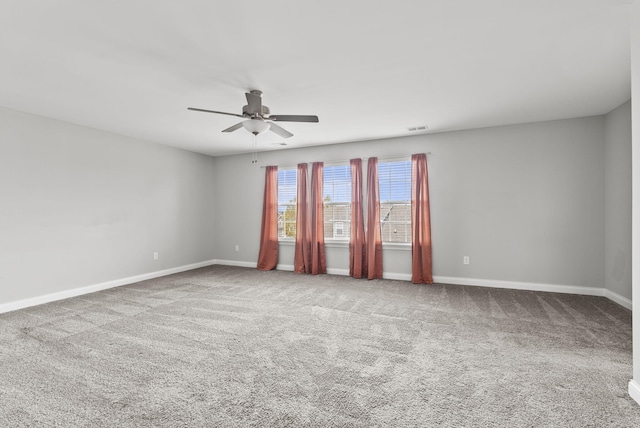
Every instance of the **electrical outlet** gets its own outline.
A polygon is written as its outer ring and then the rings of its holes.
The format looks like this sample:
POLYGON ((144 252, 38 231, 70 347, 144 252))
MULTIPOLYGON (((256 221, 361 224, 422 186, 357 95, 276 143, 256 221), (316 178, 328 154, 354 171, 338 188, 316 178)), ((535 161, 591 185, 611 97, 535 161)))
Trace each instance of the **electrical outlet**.
POLYGON ((463 264, 465 265, 469 265, 470 263, 470 261, 469 256, 464 256, 463 259, 463 264))
POLYGON ((240 249, 239 245, 235 245, 235 251, 238 252, 240 251, 240 249))
POLYGON ((154 252, 153 255, 153 260, 158 260, 159 256, 158 257, 158 252, 154 252))

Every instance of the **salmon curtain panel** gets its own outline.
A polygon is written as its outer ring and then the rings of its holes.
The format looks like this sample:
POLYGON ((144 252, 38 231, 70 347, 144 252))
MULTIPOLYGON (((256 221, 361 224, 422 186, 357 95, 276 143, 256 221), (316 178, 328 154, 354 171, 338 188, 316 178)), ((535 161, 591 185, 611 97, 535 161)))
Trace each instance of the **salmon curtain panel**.
POLYGON ((366 253, 366 246, 364 226, 363 205, 362 178, 362 161, 360 158, 350 159, 351 181, 351 225, 349 251, 349 275, 356 278, 362 278, 367 276, 366 253))
POLYGON ((370 279, 382 278, 383 273, 382 264, 382 241, 381 236, 380 213, 378 170, 378 160, 375 156, 368 159, 367 174, 367 217, 366 250, 367 278, 370 279))
POLYGON ((323 188, 323 162, 315 162, 312 164, 311 183, 311 214, 310 222, 311 248, 310 252, 311 264, 311 274, 322 274, 326 273, 326 261, 325 252, 324 231, 323 188))
POLYGON ((296 231, 294 261, 294 272, 299 273, 310 273, 311 262, 310 245, 311 240, 310 235, 310 229, 308 223, 308 186, 307 182, 308 176, 308 168, 306 163, 297 164, 297 198, 296 221, 296 231))
POLYGON ((260 239, 260 247, 257 266, 258 270, 272 270, 276 268, 278 259, 278 199, 277 192, 278 188, 277 175, 277 166, 266 166, 261 232, 260 239))
POLYGON ((432 269, 432 250, 430 226, 430 214, 427 163, 425 154, 414 154, 411 159, 412 165, 412 196, 411 198, 412 216, 412 282, 418 284, 433 284, 432 269))

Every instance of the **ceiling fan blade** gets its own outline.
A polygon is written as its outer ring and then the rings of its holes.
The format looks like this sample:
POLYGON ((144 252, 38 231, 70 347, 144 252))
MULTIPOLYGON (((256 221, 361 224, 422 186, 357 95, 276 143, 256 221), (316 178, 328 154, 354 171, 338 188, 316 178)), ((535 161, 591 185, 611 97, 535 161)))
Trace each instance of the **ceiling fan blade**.
POLYGON ((232 132, 238 129, 243 127, 243 122, 241 122, 228 128, 223 130, 222 132, 232 132))
POLYGON ((315 123, 319 122, 318 116, 313 115, 270 115, 267 120, 274 121, 279 121, 300 122, 311 122, 315 123))
POLYGON ((278 135, 283 138, 289 138, 293 136, 293 134, 281 127, 273 123, 269 123, 271 132, 272 131, 278 135))
POLYGON ((245 116, 237 114, 224 112, 218 111, 209 110, 197 108, 188 107, 188 110, 204 112, 210 113, 214 113, 218 114, 229 115, 244 118, 245 116))
POLYGON ((262 102, 261 91, 253 91, 245 93, 248 104, 246 112, 250 114, 255 114, 262 115, 262 102))

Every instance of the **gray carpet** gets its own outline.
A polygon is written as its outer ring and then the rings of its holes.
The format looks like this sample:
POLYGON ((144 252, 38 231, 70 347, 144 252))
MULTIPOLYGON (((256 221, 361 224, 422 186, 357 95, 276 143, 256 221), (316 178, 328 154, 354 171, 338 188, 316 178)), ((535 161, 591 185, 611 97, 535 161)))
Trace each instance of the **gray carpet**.
POLYGON ((175 427, 334 427, 571 427, 640 426, 640 407, 625 394, 631 374, 631 312, 604 298, 447 285, 420 286, 398 281, 369 281, 329 275, 313 276, 221 266, 214 266, 0 315, 0 426, 175 427))

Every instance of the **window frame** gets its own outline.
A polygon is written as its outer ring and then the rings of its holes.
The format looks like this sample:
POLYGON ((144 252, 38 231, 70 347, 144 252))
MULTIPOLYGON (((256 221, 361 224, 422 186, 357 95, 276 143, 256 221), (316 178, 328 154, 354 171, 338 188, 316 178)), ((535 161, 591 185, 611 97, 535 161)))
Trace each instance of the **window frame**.
MULTIPOLYGON (((412 242, 411 235, 411 220, 411 160, 408 156, 385 160, 381 159, 378 163, 378 184, 381 189, 380 166, 386 164, 405 163, 407 167, 406 177, 405 181, 407 185, 405 191, 408 195, 408 200, 382 200, 380 191, 380 225, 383 248, 411 251, 412 242), (384 241, 384 219, 386 215, 382 212, 384 204, 403 205, 408 206, 409 214, 409 219, 399 223, 405 226, 405 231, 409 238, 405 242, 389 241, 384 241)), ((297 217, 297 167, 279 167, 278 172, 278 242, 287 245, 293 245, 296 239, 295 232, 297 217), (293 176, 295 192, 292 200, 285 202, 280 202, 281 187, 280 172, 289 171, 293 176), (281 214, 281 207, 291 207, 294 214, 294 219, 282 223, 281 214), (295 233, 291 236, 282 236, 280 232, 282 224, 282 229, 286 228, 286 224, 292 224, 295 233)), ((329 247, 347 247, 350 241, 351 213, 351 192, 349 192, 348 201, 335 201, 323 202, 323 206, 326 216, 326 207, 334 205, 347 205, 348 219, 340 219, 336 220, 332 217, 333 225, 342 223, 344 232, 346 232, 343 237, 336 237, 336 227, 332 228, 331 236, 327 236, 325 226, 325 245, 329 247)), ((351 177, 350 164, 346 162, 324 164, 324 170, 334 167, 346 167, 350 186, 351 186, 351 177)), ((326 181, 323 175, 323 194, 325 194, 325 187, 326 181)), ((285 186, 292 186, 290 180, 285 186)), ((385 224, 390 224, 388 220, 385 224)))
MULTIPOLYGON (((278 243, 294 243, 296 238, 297 220, 297 168, 278 168, 278 243), (288 202, 280 202, 281 186, 291 186, 291 183, 285 180, 285 183, 281 183, 280 177, 281 179, 280 173, 286 174, 286 171, 292 171, 295 191, 293 199, 288 202), (283 221, 281 218, 289 207, 291 207, 293 212, 293 221, 283 221), (286 236, 286 224, 293 224, 293 236, 286 236), (282 212, 280 211, 281 207, 286 207, 282 212), (283 236, 281 236, 281 226, 282 224, 283 236)), ((289 194, 292 192, 286 192, 289 194)))
POLYGON ((378 165, 378 185, 380 189, 382 188, 380 169, 381 164, 396 164, 401 163, 405 165, 405 178, 403 181, 406 185, 404 192, 408 195, 408 199, 395 199, 389 190, 390 198, 382 200, 382 189, 379 194, 380 212, 380 222, 382 245, 386 248, 404 250, 410 250, 412 245, 412 240, 411 233, 412 229, 411 216, 411 161, 410 157, 404 157, 402 158, 396 158, 392 160, 379 160, 378 165), (385 240, 385 224, 389 226, 394 223, 404 226, 405 234, 405 241, 395 241, 385 240), (385 221, 385 218, 389 216, 394 206, 403 206, 408 207, 408 220, 402 221, 385 221), (383 214, 383 211, 385 205, 391 205, 389 211, 383 214))
MULTIPOLYGON (((324 165, 323 177, 323 225, 327 226, 327 206, 334 207, 345 205, 347 218, 341 219, 337 219, 332 215, 330 223, 333 225, 331 229, 331 234, 327 236, 327 228, 324 226, 324 236, 325 244, 332 246, 348 246, 350 239, 350 228, 352 223, 351 216, 351 205, 352 207, 351 190, 352 180, 349 162, 337 162, 324 165), (348 201, 334 201, 324 202, 327 195, 326 188, 327 182, 325 173, 331 168, 337 167, 344 168, 348 179, 348 191, 346 195, 348 201), (336 237, 335 232, 335 223, 342 223, 344 233, 342 237, 336 237)), ((335 180, 332 182, 335 184, 335 180)))

